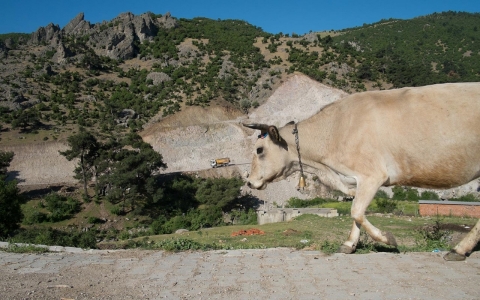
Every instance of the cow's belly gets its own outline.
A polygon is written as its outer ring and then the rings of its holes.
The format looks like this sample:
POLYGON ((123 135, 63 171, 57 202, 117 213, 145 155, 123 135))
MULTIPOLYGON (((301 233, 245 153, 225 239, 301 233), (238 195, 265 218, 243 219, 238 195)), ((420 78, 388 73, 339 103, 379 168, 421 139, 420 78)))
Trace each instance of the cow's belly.
POLYGON ((413 163, 408 166, 404 165, 391 174, 388 181, 389 185, 399 185, 426 188, 450 188, 462 185, 468 183, 476 178, 480 177, 480 159, 471 162, 465 161, 461 162, 457 161, 452 161, 439 164, 428 164, 428 162, 423 162, 413 163))

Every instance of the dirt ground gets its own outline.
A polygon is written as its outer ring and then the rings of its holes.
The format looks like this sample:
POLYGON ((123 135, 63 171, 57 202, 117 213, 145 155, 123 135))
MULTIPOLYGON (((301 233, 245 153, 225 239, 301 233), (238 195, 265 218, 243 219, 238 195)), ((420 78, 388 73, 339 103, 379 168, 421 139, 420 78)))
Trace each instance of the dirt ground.
POLYGON ((70 249, 66 252, 39 254, 19 254, 0 252, 0 269, 2 273, 0 292, 2 299, 236 299, 480 299, 480 289, 478 285, 480 277, 480 253, 475 253, 464 262, 445 262, 442 257, 443 253, 377 253, 358 255, 337 254, 328 256, 317 251, 298 251, 286 248, 271 249, 168 253, 161 251, 122 250, 116 251, 82 251, 78 249, 70 249))

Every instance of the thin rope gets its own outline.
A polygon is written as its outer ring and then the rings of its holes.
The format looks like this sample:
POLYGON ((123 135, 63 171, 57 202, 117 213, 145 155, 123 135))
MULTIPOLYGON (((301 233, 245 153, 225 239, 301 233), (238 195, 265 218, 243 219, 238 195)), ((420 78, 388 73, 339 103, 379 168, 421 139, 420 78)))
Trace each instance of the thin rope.
POLYGON ((300 148, 299 143, 299 138, 297 124, 296 122, 294 125, 294 128, 292 134, 296 135, 295 136, 296 150, 297 148, 298 157, 300 168, 300 172, 301 178, 304 178, 303 167, 301 160, 300 148))

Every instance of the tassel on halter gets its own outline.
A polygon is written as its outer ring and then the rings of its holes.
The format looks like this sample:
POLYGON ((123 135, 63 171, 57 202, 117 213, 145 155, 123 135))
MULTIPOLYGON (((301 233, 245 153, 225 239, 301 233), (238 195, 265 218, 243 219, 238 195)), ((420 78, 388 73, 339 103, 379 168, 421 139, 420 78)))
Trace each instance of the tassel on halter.
POLYGON ((300 150, 298 133, 297 124, 298 123, 294 123, 294 129, 292 133, 293 134, 295 135, 295 139, 298 156, 299 163, 300 167, 300 178, 299 182, 298 187, 303 190, 305 188, 306 184, 304 175, 303 170, 303 166, 301 160, 300 150))

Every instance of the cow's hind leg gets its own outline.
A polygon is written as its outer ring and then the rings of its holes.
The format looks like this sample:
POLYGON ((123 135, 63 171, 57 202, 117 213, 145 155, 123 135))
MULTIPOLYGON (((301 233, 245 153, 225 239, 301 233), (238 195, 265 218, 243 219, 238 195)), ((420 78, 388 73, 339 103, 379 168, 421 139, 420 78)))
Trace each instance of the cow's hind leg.
POLYGON ((354 252, 356 248, 360 235, 360 229, 362 226, 373 240, 397 247, 397 244, 395 239, 391 233, 383 233, 369 222, 366 217, 365 214, 367 208, 371 202, 382 181, 378 180, 367 179, 363 181, 358 182, 357 192, 352 204, 351 215, 354 220, 351 232, 347 240, 338 250, 338 252, 348 254, 354 252))
POLYGON ((445 260, 450 261, 461 261, 465 260, 467 255, 469 255, 480 240, 480 220, 478 220, 476 224, 460 243, 459 243, 448 253, 444 257, 445 260))

